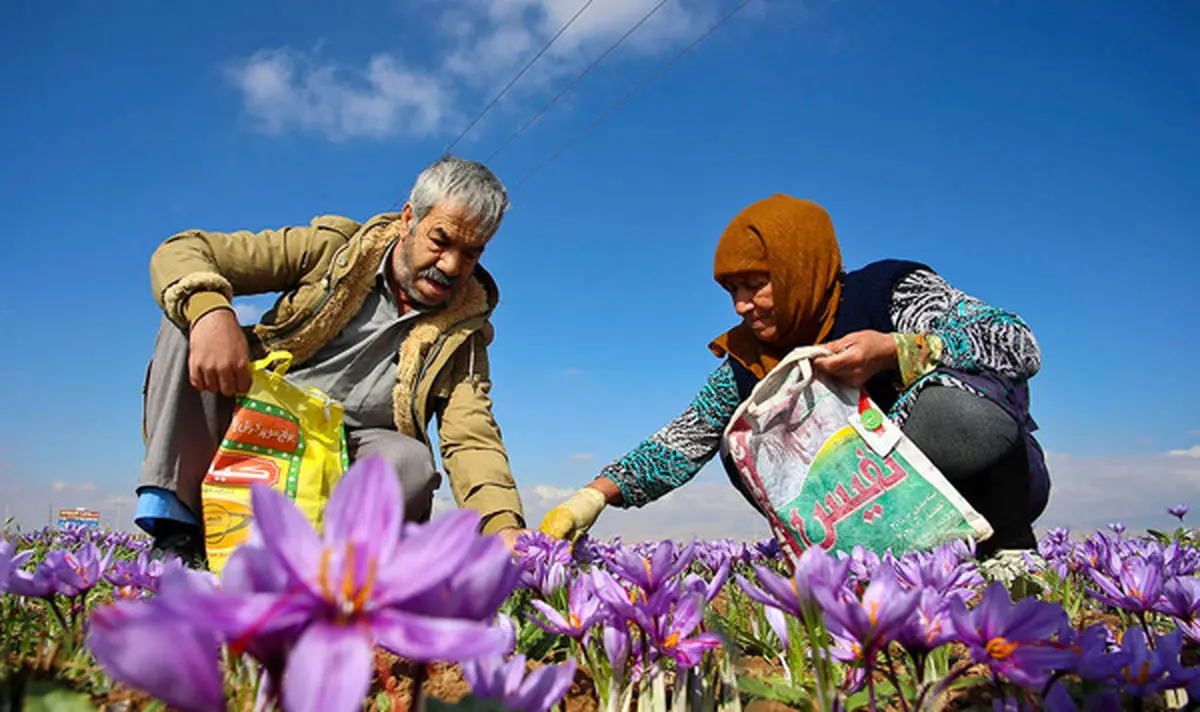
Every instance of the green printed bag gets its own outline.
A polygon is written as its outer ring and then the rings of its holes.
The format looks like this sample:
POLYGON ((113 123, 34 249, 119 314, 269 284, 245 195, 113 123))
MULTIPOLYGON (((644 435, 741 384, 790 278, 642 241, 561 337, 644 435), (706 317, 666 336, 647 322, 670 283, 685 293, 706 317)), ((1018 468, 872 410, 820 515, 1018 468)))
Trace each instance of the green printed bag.
POLYGON ((755 387, 749 398, 739 406, 726 429, 722 445, 760 509, 765 513, 775 536, 794 565, 806 548, 820 546, 829 552, 848 551, 858 544, 879 554, 929 548, 952 538, 986 539, 994 533, 989 523, 969 504, 912 441, 874 404, 864 388, 854 388, 814 375, 810 359, 830 353, 818 346, 795 349, 755 387))

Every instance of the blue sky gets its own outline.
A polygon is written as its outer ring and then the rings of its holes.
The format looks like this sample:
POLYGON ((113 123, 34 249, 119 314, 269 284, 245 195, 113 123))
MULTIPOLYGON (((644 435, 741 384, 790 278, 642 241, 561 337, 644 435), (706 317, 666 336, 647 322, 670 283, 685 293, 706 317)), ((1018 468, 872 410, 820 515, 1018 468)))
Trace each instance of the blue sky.
MULTIPOLYGON (((550 498, 591 478, 600 467, 680 412, 716 362, 704 345, 735 320, 711 273, 712 250, 723 226, 744 205, 778 191, 813 199, 830 210, 849 267, 887 256, 923 260, 967 292, 1023 315, 1040 339, 1045 366, 1031 386, 1042 443, 1063 460, 1053 512, 1087 501, 1095 472, 1112 470, 1118 501, 1156 511, 1200 486, 1200 428, 1195 380, 1200 169, 1200 71, 1194 57, 1200 10, 1192 3, 756 1, 519 188, 526 174, 735 4, 730 0, 672 0, 490 164, 512 188, 513 209, 483 261, 502 288, 492 358, 496 407, 519 483, 550 498)), ((10 3, 0 10, 0 132, 1 258, 8 269, 0 288, 0 372, 7 376, 0 442, 0 494, 29 520, 51 503, 127 504, 140 464, 140 390, 158 319, 148 282, 148 257, 160 240, 181 229, 258 229, 303 223, 324 212, 366 219, 405 196, 414 179, 583 0, 424 0, 341 4, 314 0, 304 3, 10 3)), ((653 0, 598 0, 455 151, 481 160, 654 4, 653 0)), ((723 499, 736 495, 709 471, 693 487, 723 499)))

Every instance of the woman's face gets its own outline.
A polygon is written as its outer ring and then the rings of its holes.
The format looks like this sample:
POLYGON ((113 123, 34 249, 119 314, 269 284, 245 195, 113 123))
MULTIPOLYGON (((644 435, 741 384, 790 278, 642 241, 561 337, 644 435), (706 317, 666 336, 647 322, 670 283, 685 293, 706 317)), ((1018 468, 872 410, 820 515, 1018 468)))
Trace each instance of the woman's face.
POLYGON ((736 274, 725 278, 721 284, 731 295, 736 312, 760 341, 771 344, 779 335, 773 312, 774 303, 769 272, 756 271, 736 274))

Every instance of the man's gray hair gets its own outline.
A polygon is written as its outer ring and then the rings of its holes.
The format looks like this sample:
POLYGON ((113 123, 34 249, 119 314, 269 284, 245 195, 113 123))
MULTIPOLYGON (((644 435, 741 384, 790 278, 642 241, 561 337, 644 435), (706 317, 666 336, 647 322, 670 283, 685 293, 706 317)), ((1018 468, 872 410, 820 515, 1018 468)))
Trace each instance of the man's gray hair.
POLYGON ((443 200, 465 207, 473 219, 478 220, 482 235, 489 238, 495 234, 509 205, 505 187, 492 171, 481 163, 447 155, 434 162, 419 175, 411 192, 409 200, 417 223, 423 220, 436 204, 443 200))

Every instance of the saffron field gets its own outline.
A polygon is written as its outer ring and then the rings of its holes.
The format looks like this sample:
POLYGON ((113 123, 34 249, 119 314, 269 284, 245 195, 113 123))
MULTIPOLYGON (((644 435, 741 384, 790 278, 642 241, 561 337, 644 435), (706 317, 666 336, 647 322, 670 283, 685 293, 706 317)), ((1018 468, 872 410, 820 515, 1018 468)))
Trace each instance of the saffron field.
POLYGON ((1164 513, 1164 530, 1135 536, 1117 525, 1081 537, 1054 530, 1040 541, 1040 555, 976 564, 969 541, 897 556, 862 551, 836 557, 810 548, 791 574, 775 542, 560 542, 531 533, 512 556, 497 538, 479 536, 477 514, 451 511, 424 525, 404 524, 398 479, 380 459, 353 466, 332 495, 320 535, 284 496, 268 489, 254 491, 255 530, 250 542, 238 549, 220 576, 150 559, 146 538, 86 528, 5 533, 0 543, 0 710, 409 710, 905 710, 1101 710, 1195 708, 1200 696, 1200 553, 1183 504, 1164 513))

